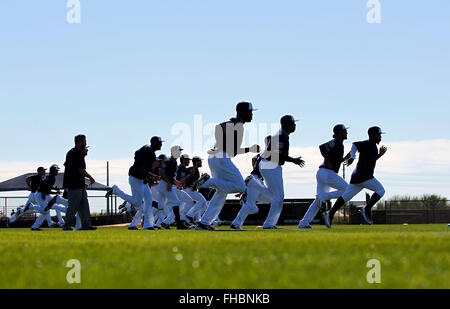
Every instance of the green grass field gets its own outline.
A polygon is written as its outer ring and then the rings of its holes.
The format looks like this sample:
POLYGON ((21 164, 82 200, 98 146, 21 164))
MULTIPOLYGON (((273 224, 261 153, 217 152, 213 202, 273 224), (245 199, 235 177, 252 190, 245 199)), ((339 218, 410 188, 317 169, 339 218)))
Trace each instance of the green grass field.
POLYGON ((449 228, 444 225, 420 225, 336 226, 330 231, 321 226, 305 232, 293 230, 257 231, 253 226, 246 232, 168 231, 129 231, 125 228, 103 228, 93 232, 64 232, 60 230, 46 229, 42 232, 32 232, 28 229, 0 229, 0 288, 69 288, 162 288, 187 289, 210 288, 298 289, 367 288, 450 288, 450 239, 449 228), (66 280, 67 271, 66 262, 77 258, 81 264, 81 284, 69 284, 66 280), (381 284, 369 284, 365 278, 369 270, 366 266, 369 259, 378 259, 381 263, 381 284))

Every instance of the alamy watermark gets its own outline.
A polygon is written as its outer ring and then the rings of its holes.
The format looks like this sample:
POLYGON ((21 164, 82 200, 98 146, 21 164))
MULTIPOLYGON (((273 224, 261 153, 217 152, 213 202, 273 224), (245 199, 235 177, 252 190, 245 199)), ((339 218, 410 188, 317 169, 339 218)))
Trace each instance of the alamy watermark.
POLYGON ((377 283, 377 284, 381 283, 381 264, 379 260, 375 259, 372 259, 367 262, 366 267, 370 269, 366 277, 368 283, 371 284, 377 283))
POLYGON ((81 264, 79 260, 75 259, 70 259, 66 264, 66 268, 70 268, 66 276, 66 279, 69 284, 80 284, 81 282, 81 264))
POLYGON ((368 0, 367 4, 367 8, 369 8, 370 9, 366 15, 366 19, 369 24, 380 24, 381 22, 381 4, 379 0, 368 0))
POLYGON ((69 10, 67 11, 66 18, 67 23, 72 24, 80 24, 81 22, 81 4, 79 0, 68 0, 66 4, 66 6, 69 10))

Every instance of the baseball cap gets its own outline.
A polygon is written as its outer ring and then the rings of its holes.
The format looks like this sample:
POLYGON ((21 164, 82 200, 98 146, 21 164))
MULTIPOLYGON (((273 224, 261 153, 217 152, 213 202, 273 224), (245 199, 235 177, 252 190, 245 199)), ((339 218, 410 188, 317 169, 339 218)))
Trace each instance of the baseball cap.
POLYGON ((159 154, 158 160, 161 160, 159 161, 163 160, 167 160, 167 156, 165 154, 161 154, 160 156, 159 154))
POLYGON ((178 145, 171 147, 171 152, 177 151, 181 151, 180 152, 184 150, 180 147, 182 146, 176 146, 178 145))
POLYGON ((202 158, 198 156, 195 156, 191 159, 195 162, 196 161, 202 161, 202 158))
POLYGON ((286 115, 281 118, 280 122, 282 125, 294 123, 299 121, 300 120, 296 120, 292 115, 286 115))
POLYGON ((346 126, 342 124, 337 124, 339 125, 336 125, 333 129, 334 134, 337 134, 342 131, 348 130, 351 127, 346 127, 346 126))
POLYGON ((44 171, 48 170, 47 169, 43 167, 39 167, 37 170, 37 172, 44 171))
POLYGON ((60 169, 58 165, 55 164, 51 166, 50 169, 51 170, 61 171, 60 170, 60 169))
POLYGON ((162 140, 162 138, 157 136, 155 136, 151 138, 151 144, 162 143, 166 141, 162 140))
POLYGON ((376 126, 369 128, 368 133, 369 135, 378 134, 385 134, 387 133, 383 132, 381 128, 377 126, 376 126))
POLYGON ((237 112, 257 111, 257 109, 254 109, 252 103, 248 102, 241 102, 237 104, 236 109, 237 112))
POLYGON ((180 158, 182 159, 191 160, 190 156, 187 154, 183 154, 183 156, 182 154, 180 158))

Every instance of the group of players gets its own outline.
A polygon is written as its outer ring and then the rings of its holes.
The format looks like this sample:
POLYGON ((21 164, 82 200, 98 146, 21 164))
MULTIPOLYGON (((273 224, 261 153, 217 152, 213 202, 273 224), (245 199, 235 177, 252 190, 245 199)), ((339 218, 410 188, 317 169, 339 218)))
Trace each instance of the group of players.
MULTIPOLYGON (((262 229, 277 229, 277 223, 282 211, 284 199, 283 166, 289 162, 303 168, 306 162, 300 157, 294 158, 289 155, 289 136, 296 131, 296 121, 292 115, 283 116, 280 121, 281 128, 275 135, 266 137, 264 150, 258 144, 243 149, 244 124, 252 122, 254 109, 250 102, 241 102, 236 105, 237 116, 217 125, 215 131, 216 145, 209 151, 208 164, 212 174, 199 174, 203 161, 200 157, 190 157, 182 153, 183 149, 178 146, 172 146, 170 158, 155 153, 161 150, 164 141, 159 136, 151 138, 150 145, 146 145, 136 151, 134 163, 129 170, 129 182, 131 189, 131 195, 127 194, 115 185, 105 196, 117 195, 125 201, 119 208, 123 212, 128 211, 135 214, 128 230, 138 230, 138 225, 142 223, 142 230, 170 229, 173 224, 179 230, 193 229, 213 231, 220 221, 219 216, 228 195, 235 194, 241 198, 241 209, 231 225, 231 229, 242 230, 247 216, 260 212, 256 203, 270 203, 270 209, 262 229), (257 154, 252 160, 253 170, 250 176, 244 180, 240 172, 231 159, 239 155, 251 152, 257 154)), ((317 173, 317 193, 316 198, 299 224, 299 229, 309 229, 313 219, 323 210, 323 220, 328 228, 331 228, 334 215, 347 202, 365 188, 374 192, 366 206, 359 210, 365 224, 372 224, 371 208, 386 194, 384 188, 373 175, 377 160, 385 154, 388 149, 384 146, 378 149, 383 133, 379 127, 372 127, 368 130, 369 140, 353 143, 350 153, 344 156, 344 142, 348 136, 348 127, 340 124, 333 127, 333 139, 319 147, 324 160, 317 173), (338 174, 342 164, 351 165, 359 151, 359 161, 349 184, 338 174), (338 199, 328 212, 326 206, 333 199, 338 199)), ((20 215, 32 211, 41 213, 31 229, 38 229, 45 219, 49 220, 48 210, 53 209, 57 211, 59 225, 63 223, 61 213, 67 208, 67 200, 59 196, 59 189, 54 187, 54 178, 60 168, 52 166, 49 175, 44 178, 45 170, 35 177, 38 185, 34 186, 30 183, 31 196, 24 209, 19 210, 9 221, 13 222, 20 215), (51 197, 51 193, 56 193, 55 197, 51 197)))
MULTIPOLYGON (((305 162, 302 157, 294 158, 289 155, 289 136, 296 131, 296 121, 292 115, 283 116, 280 121, 281 129, 275 135, 266 137, 264 151, 258 144, 243 149, 244 124, 252 121, 254 108, 250 102, 240 102, 236 108, 237 116, 217 125, 215 131, 216 145, 209 153, 208 163, 212 175, 200 174, 202 159, 198 157, 191 158, 183 154, 180 146, 172 146, 170 159, 164 155, 156 156, 156 152, 161 150, 163 141, 160 137, 153 137, 149 145, 144 146, 135 153, 135 161, 129 172, 129 179, 132 195, 128 195, 115 185, 106 195, 116 194, 126 202, 120 207, 123 211, 135 210, 135 216, 128 229, 137 230, 141 220, 143 230, 168 229, 173 225, 180 229, 215 230, 215 226, 219 220, 219 215, 229 194, 236 194, 241 197, 241 209, 231 225, 232 229, 241 230, 248 216, 260 212, 256 203, 270 203, 270 210, 262 229, 277 229, 277 225, 283 206, 284 199, 283 166, 288 162, 304 168, 305 162), (240 172, 231 160, 238 155, 251 152, 257 154, 252 160, 253 168, 251 175, 244 180, 240 172), (199 190, 212 190, 213 195, 210 201, 205 198, 211 191, 201 194, 199 190)), ((327 227, 331 228, 334 214, 364 188, 375 191, 366 207, 359 210, 365 224, 372 224, 371 208, 381 199, 385 192, 383 186, 374 176, 374 171, 377 160, 386 153, 387 147, 378 148, 383 133, 379 127, 371 127, 368 132, 369 140, 354 143, 350 152, 345 157, 343 142, 347 139, 348 129, 345 125, 336 125, 333 130, 333 139, 319 147, 324 160, 317 173, 317 196, 298 226, 302 229, 311 229, 310 223, 331 199, 338 199, 331 209, 323 212, 323 218, 327 227), (349 184, 338 174, 342 163, 351 165, 359 152, 359 161, 349 184)))

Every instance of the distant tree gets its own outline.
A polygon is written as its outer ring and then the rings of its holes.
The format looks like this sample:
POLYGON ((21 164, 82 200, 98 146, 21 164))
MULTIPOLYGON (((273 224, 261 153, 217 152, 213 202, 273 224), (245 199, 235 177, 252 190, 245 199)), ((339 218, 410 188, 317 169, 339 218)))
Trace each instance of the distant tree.
POLYGON ((391 209, 416 209, 431 208, 440 209, 449 208, 450 204, 447 198, 434 194, 425 194, 421 196, 397 195, 393 196, 385 201, 379 202, 376 207, 377 210, 384 210, 387 203, 391 209))

